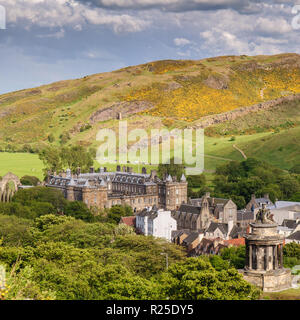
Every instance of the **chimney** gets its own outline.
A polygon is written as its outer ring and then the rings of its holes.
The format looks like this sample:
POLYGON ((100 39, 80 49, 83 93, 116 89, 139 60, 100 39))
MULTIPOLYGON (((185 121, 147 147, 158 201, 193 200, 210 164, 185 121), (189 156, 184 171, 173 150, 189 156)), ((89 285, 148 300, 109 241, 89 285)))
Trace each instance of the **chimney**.
POLYGON ((121 166, 119 165, 117 165, 116 170, 118 172, 122 171, 121 170, 121 166))
POLYGON ((269 201, 269 194, 267 193, 268 194, 264 194, 264 198, 268 199, 269 201))
POLYGON ((107 167, 104 167, 104 172, 107 172, 107 167))
POLYGON ((142 174, 147 174, 147 170, 144 166, 142 169, 142 174))
POLYGON ((94 174, 95 172, 95 168, 94 167, 90 167, 90 174, 94 174))
POLYGON ((157 177, 157 171, 155 170, 151 170, 151 174, 150 178, 153 179, 156 177, 157 177))
POLYGON ((126 166, 123 166, 123 172, 125 173, 127 171, 126 166))
POLYGON ((175 183, 177 180, 177 176, 173 176, 172 178, 175 183))
POLYGON ((255 194, 252 194, 251 197, 252 200, 255 200, 256 197, 255 194))
POLYGON ((206 198, 210 198, 210 192, 206 192, 205 195, 206 198))
POLYGON ((76 171, 77 175, 80 175, 81 173, 81 168, 79 167, 77 167, 76 171))

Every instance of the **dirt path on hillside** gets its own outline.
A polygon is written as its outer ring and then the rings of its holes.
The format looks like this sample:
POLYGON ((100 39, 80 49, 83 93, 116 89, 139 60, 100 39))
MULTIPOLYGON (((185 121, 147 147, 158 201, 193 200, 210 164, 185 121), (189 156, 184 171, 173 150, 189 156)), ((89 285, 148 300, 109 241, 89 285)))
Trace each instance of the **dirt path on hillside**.
POLYGON ((235 145, 233 145, 233 149, 234 148, 241 153, 245 160, 247 160, 247 157, 244 152, 235 145))

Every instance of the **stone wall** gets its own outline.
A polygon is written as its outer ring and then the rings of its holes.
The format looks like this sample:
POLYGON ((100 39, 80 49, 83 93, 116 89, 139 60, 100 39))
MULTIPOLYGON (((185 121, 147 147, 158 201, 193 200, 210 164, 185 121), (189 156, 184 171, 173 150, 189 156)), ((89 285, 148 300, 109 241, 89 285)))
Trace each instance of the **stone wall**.
POLYGON ((280 104, 284 102, 292 101, 300 99, 300 93, 295 95, 287 96, 257 104, 251 106, 239 108, 231 111, 220 114, 208 116, 202 118, 193 125, 193 128, 206 128, 210 126, 214 125, 228 121, 231 121, 244 116, 248 114, 264 110, 269 109, 280 104))

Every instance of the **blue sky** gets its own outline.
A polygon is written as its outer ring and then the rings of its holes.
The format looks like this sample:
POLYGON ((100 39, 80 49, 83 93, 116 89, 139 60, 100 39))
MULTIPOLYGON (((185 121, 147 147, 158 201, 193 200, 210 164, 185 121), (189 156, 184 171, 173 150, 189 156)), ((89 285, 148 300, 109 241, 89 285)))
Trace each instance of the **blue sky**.
POLYGON ((278 0, 114 0, 0 0, 0 5, 6 8, 6 30, 0 30, 0 49, 1 59, 0 94, 61 80, 81 77, 90 74, 103 72, 160 59, 199 59, 212 56, 245 54, 251 55, 293 52, 300 53, 300 29, 292 28, 292 22, 296 15, 292 10, 300 1, 278 0))

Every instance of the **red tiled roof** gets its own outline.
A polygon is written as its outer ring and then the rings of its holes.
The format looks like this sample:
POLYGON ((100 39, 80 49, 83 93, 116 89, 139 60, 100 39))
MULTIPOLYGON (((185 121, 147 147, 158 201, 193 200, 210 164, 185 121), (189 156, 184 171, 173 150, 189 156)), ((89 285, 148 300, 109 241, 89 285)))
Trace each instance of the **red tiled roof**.
POLYGON ((134 216, 130 216, 128 217, 122 217, 120 221, 120 223, 126 224, 126 225, 130 226, 135 227, 136 223, 136 217, 134 216))
POLYGON ((236 239, 224 240, 224 244, 230 246, 228 245, 237 246, 245 245, 245 239, 243 238, 240 238, 236 239))

